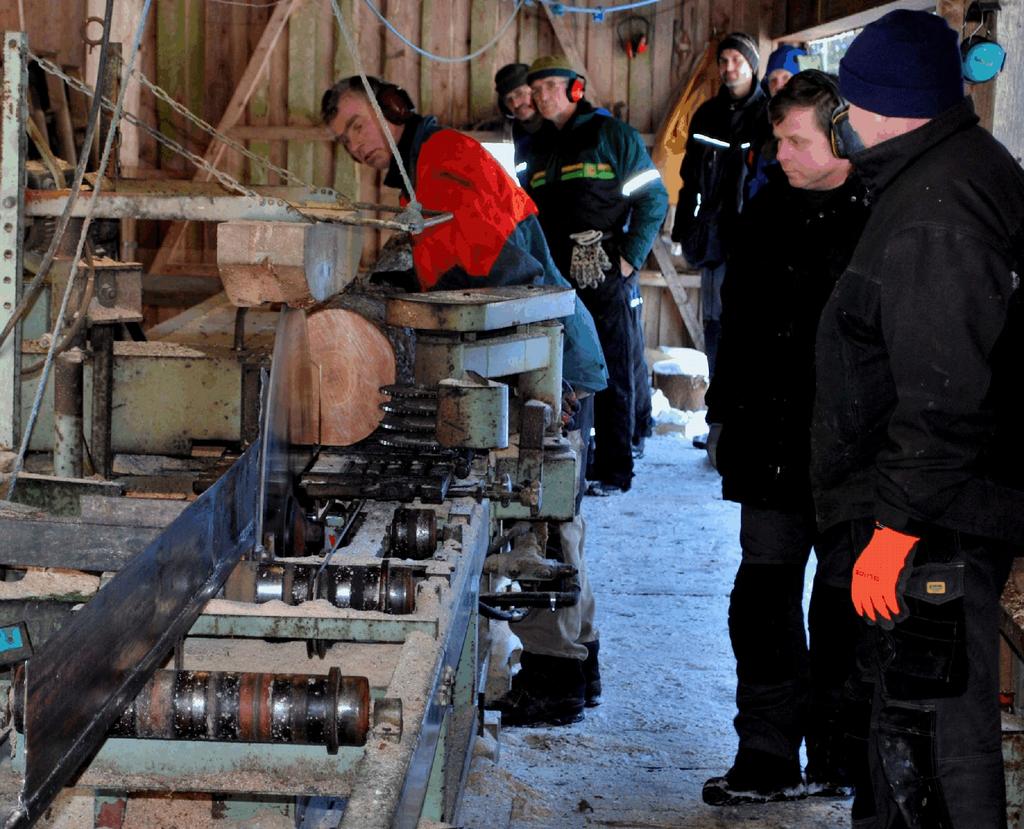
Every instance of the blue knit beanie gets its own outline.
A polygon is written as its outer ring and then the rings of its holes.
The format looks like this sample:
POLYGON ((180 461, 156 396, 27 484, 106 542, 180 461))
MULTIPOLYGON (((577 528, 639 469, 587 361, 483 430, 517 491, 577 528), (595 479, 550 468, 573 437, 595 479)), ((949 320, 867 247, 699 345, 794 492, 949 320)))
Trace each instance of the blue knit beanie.
POLYGON ((769 76, 773 71, 781 69, 788 71, 792 74, 797 74, 800 70, 797 58, 807 54, 804 49, 788 44, 783 44, 772 52, 767 62, 765 70, 765 77, 769 76))
POLYGON ((960 54, 957 35, 940 16, 921 11, 895 10, 865 27, 852 43, 840 63, 839 78, 841 95, 851 103, 868 111, 885 116, 930 118, 938 115, 961 101, 964 97, 960 54))

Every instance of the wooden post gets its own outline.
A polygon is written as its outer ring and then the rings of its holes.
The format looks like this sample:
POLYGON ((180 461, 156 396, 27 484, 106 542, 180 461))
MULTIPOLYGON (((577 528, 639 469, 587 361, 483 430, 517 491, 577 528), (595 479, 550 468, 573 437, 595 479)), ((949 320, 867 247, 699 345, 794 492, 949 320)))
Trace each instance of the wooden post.
POLYGON ((999 40, 1008 47, 1005 67, 995 81, 995 100, 993 120, 993 134, 1007 147, 1019 164, 1024 156, 1024 135, 1019 128, 1024 112, 1024 60, 1018 47, 1024 37, 1024 2, 1020 0, 1003 0, 1002 9, 998 14, 999 40))

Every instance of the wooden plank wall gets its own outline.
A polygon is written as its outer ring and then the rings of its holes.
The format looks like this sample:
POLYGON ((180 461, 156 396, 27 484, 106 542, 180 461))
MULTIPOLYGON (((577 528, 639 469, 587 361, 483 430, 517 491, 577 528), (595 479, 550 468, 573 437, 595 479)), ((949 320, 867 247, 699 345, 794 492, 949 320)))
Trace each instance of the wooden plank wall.
MULTIPOLYGON (((318 186, 327 185, 361 201, 396 203, 396 192, 381 188, 379 173, 355 166, 319 126, 319 99, 332 80, 354 72, 354 62, 339 34, 328 0, 305 0, 275 47, 262 82, 234 133, 252 150, 318 186)), ((650 24, 649 49, 630 61, 620 43, 616 28, 628 13, 611 15, 600 23, 590 15, 567 14, 563 19, 597 86, 610 92, 603 104, 642 133, 654 134, 708 38, 742 24, 764 36, 770 23, 762 24, 762 0, 665 0, 635 12, 650 24)), ((494 100, 493 75, 501 65, 562 51, 544 10, 537 3, 525 4, 496 45, 469 63, 440 63, 422 57, 387 31, 363 0, 340 0, 342 12, 356 33, 364 70, 400 83, 418 100, 420 111, 436 114, 441 122, 464 129, 500 129, 502 122, 494 100)), ((218 121, 272 12, 273 3, 245 5, 207 0, 156 0, 140 61, 144 71, 176 99, 213 124, 218 121)), ((464 55, 488 43, 514 12, 515 0, 374 0, 376 6, 407 38, 440 55, 464 55)), ((81 64, 85 49, 79 31, 88 0, 34 0, 24 3, 32 46, 58 52, 64 64, 81 64), (52 26, 52 20, 71 21, 70 25, 52 26)), ((194 225, 167 273, 215 278, 215 227, 194 225)), ((208 138, 204 133, 143 90, 139 115, 198 154, 205 152, 208 138)), ((138 168, 127 172, 136 176, 191 178, 194 172, 189 163, 141 136, 138 168)), ((244 181, 277 184, 277 176, 229 151, 221 166, 244 181)), ((166 227, 140 222, 138 256, 145 263, 152 261, 166 227)), ((0 25, 17 29, 16 3, 0 3, 0 25)), ((364 252, 367 262, 381 242, 377 234, 367 233, 364 252)), ((174 313, 173 308, 155 313, 154 322, 174 313)))

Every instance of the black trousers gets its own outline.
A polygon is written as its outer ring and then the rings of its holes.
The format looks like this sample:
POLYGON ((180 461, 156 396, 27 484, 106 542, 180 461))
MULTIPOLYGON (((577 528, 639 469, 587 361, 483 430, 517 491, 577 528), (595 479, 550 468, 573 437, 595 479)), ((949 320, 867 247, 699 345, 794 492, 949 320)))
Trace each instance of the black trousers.
POLYGON ((612 274, 597 288, 580 290, 579 295, 593 317, 609 373, 608 388, 596 394, 594 416, 595 442, 587 477, 593 480, 629 489, 633 475, 632 441, 634 431, 635 401, 634 363, 636 328, 630 304, 630 296, 638 278, 635 274, 627 278, 612 274))
POLYGON ((739 738, 738 763, 763 754, 777 758, 780 765, 798 773, 800 742, 807 740, 808 776, 823 782, 847 782, 849 777, 844 687, 854 671, 857 622, 849 597, 852 547, 846 526, 823 533, 817 532, 812 511, 784 511, 743 505, 741 516, 742 559, 730 600, 729 629, 737 665, 737 714, 734 723, 739 738), (808 619, 810 645, 805 634, 802 601, 805 569, 812 548, 818 560, 808 619))
POLYGON ((1007 826, 1000 715, 998 707, 999 674, 998 658, 1000 597, 1012 564, 1013 551, 1004 544, 944 531, 926 535, 916 547, 904 596, 910 614, 890 631, 864 625, 868 643, 865 679, 874 683, 870 728, 869 763, 876 815, 853 821, 858 829, 1003 829, 1007 826))

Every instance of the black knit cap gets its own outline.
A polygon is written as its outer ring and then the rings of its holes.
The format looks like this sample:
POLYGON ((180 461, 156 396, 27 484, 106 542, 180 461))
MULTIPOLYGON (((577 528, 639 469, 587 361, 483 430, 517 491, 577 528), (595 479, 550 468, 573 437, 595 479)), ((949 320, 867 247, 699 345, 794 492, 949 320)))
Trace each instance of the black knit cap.
POLYGON ((528 65, 523 63, 512 63, 504 66, 496 73, 494 81, 497 94, 500 102, 510 92, 519 87, 527 84, 528 65))
POLYGON ((725 36, 717 48, 717 58, 721 57, 722 52, 726 49, 733 49, 739 52, 750 65, 752 72, 756 75, 759 65, 759 52, 756 41, 744 32, 734 32, 725 36))

